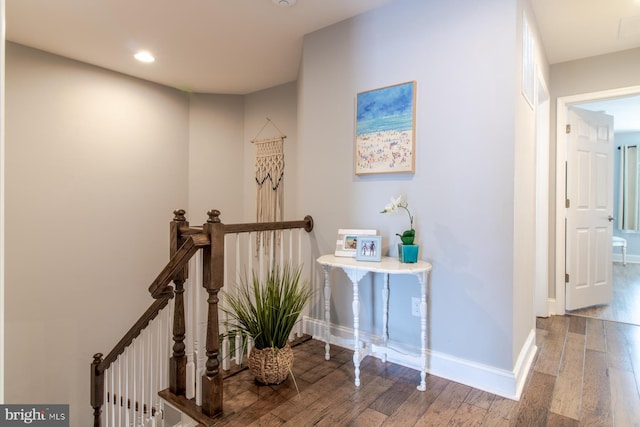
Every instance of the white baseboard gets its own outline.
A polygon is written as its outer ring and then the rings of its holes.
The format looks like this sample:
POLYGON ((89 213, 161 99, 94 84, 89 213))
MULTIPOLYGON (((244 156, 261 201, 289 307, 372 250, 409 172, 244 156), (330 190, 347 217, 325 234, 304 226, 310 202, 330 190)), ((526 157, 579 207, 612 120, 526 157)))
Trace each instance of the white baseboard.
POLYGON ((561 314, 564 314, 564 308, 560 308, 556 305, 558 304, 556 299, 554 298, 548 298, 547 303, 547 311, 549 316, 561 314))
MULTIPOLYGON (((535 329, 532 329, 517 358, 513 372, 427 349, 427 373, 453 381, 457 382, 513 400, 519 400, 525 382, 537 350, 535 343, 535 329)), ((420 348, 415 345, 403 343, 390 342, 390 346, 401 348, 400 352, 394 352, 388 355, 388 361, 419 370, 420 366, 416 358, 420 353, 420 348), (407 353, 405 357, 402 353, 407 353)), ((353 349, 353 329, 332 324, 330 328, 331 332, 330 344, 346 348, 353 349)), ((323 341, 325 335, 324 324, 321 320, 305 317, 304 320, 306 333, 311 335, 316 339, 323 341)), ((369 334, 360 332, 362 341, 370 341, 379 337, 373 337, 369 334)))

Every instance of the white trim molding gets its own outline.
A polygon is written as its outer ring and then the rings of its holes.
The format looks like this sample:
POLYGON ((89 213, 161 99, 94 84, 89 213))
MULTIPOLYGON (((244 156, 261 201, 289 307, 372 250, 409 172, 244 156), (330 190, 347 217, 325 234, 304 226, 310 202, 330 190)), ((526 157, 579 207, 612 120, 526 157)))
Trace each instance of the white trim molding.
POLYGON ((635 94, 640 93, 640 86, 626 87, 595 92, 557 97, 556 105, 556 194, 555 225, 555 245, 556 249, 555 264, 555 307, 549 314, 562 314, 566 313, 565 304, 565 264, 566 248, 565 209, 566 163, 567 159, 566 148, 565 127, 567 123, 567 107, 572 104, 582 102, 599 100, 635 94))
MULTIPOLYGON (((498 368, 431 350, 427 350, 427 373, 436 376, 457 382, 513 400, 519 400, 529 371, 533 363, 537 349, 535 342, 535 329, 532 329, 519 354, 512 371, 498 368)), ((411 345, 390 341, 389 346, 399 349, 387 355, 388 361, 417 370, 421 369, 419 362, 420 348, 416 345, 411 345)), ((331 324, 331 331, 330 344, 353 350, 353 330, 347 327, 331 324)), ((313 336, 313 338, 324 342, 324 322, 320 320, 306 317, 304 319, 306 333, 313 336)), ((360 332, 361 341, 373 341, 380 338, 360 332)), ((377 357, 381 357, 373 353, 377 357)))

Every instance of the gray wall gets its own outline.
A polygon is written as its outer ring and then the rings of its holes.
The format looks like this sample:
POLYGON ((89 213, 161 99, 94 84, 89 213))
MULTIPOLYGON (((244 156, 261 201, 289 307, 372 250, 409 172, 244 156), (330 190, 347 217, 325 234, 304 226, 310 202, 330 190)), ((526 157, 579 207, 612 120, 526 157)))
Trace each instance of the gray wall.
POLYGON ((192 225, 200 225, 207 221, 206 213, 214 208, 221 212, 221 221, 231 223, 244 221, 243 199, 241 189, 245 174, 241 161, 247 146, 243 142, 243 120, 244 96, 193 94, 190 96, 189 113, 189 205, 187 217, 192 225))
MULTIPOLYGON (((619 224, 617 219, 621 217, 619 213, 620 187, 619 183, 620 181, 620 150, 614 150, 614 216, 616 219, 613 224, 613 235, 622 237, 627 240, 627 261, 632 260, 636 262, 640 261, 640 232, 628 231, 622 231, 618 229, 619 224)), ((623 145, 640 145, 640 132, 616 132, 614 141, 617 148, 623 145)), ((620 248, 614 248, 614 256, 620 256, 620 248)))
MULTIPOLYGON (((5 208, 4 193, 5 175, 4 171, 5 165, 4 120, 5 64, 5 57, 4 48, 0 53, 0 254, 5 254, 4 220, 5 218, 5 208)), ((4 322, 4 315, 6 303, 4 294, 5 272, 5 257, 0 255, 0 314, 0 345, 0 402, 4 402, 4 338, 5 323, 4 322)), ((0 0, 0 46, 5 46, 5 28, 6 24, 5 15, 5 0, 0 0)))
MULTIPOLYGON (((557 115, 557 101, 558 97, 577 95, 640 85, 640 48, 638 48, 584 59, 555 64, 550 67, 550 93, 551 97, 550 138, 551 142, 550 151, 550 168, 552 172, 550 176, 550 214, 549 233, 551 241, 555 242, 556 229, 555 225, 556 205, 556 176, 554 172, 557 167, 556 162, 557 144, 556 137, 557 115)), ((555 248, 553 244, 550 248, 550 266, 549 297, 555 299, 556 291, 556 285, 555 278, 557 269, 564 270, 564 265, 555 266, 555 248)))
MULTIPOLYGON (((532 112, 524 105, 519 89, 519 28, 523 2, 458 0, 434 4, 417 0, 398 0, 386 6, 305 37, 299 81, 246 96, 186 94, 23 47, 8 45, 7 140, 8 159, 7 221, 7 299, 12 302, 6 314, 8 401, 70 402, 77 425, 88 425, 88 366, 93 352, 108 351, 148 304, 147 286, 167 259, 167 225, 173 209, 187 206, 192 224, 203 223, 206 209, 221 209, 224 222, 254 219, 255 204, 253 139, 268 117, 287 135, 285 218, 296 219, 310 212, 315 218, 315 256, 333 252, 338 228, 377 228, 384 238, 383 249, 395 256, 395 233, 407 227, 406 216, 378 214, 392 196, 405 195, 414 214, 422 258, 432 262, 429 309, 429 346, 434 352, 499 371, 511 371, 534 322, 533 309, 531 208, 533 199, 532 112), (353 173, 354 106, 356 92, 412 80, 418 81, 416 174, 356 177, 353 173), (105 260, 118 265, 117 275, 104 268, 105 260), (124 226, 135 226, 135 234, 121 234, 124 226), (116 303, 123 294, 129 295, 125 303, 116 303), (73 223, 74 233, 61 227, 73 223), (41 357, 45 350, 52 360, 41 357)), ((408 315, 411 297, 420 294, 416 282, 407 278, 392 280, 390 332, 393 340, 416 345, 420 337, 417 319, 408 315)), ((380 277, 361 285, 363 330, 380 332, 379 303, 380 277)), ((333 321, 351 327, 350 285, 344 275, 334 274, 333 321)))
POLYGON ((91 425, 89 401, 89 368, 94 352, 107 353, 151 303, 147 288, 168 259, 168 224, 175 208, 187 206, 189 113, 187 97, 181 92, 17 45, 8 43, 6 47, 6 219, 5 350, 5 400, 9 403, 70 403, 72 426, 91 425))
MULTIPOLYGON (((299 115, 302 173, 302 203, 316 218, 319 253, 333 253, 338 228, 373 228, 381 230, 384 249, 395 255, 395 233, 407 227, 406 217, 378 214, 392 196, 406 195, 416 223, 417 241, 421 246, 421 256, 434 264, 430 282, 429 346, 435 351, 511 371, 515 359, 514 342, 524 342, 524 337, 514 338, 514 161, 516 78, 516 8, 512 2, 496 0, 479 3, 474 1, 432 2, 400 0, 380 9, 305 36, 300 80, 299 115), (417 83, 417 122, 416 173, 412 175, 378 175, 359 177, 353 175, 354 99, 358 92, 416 79, 417 83)), ((420 295, 415 281, 393 278, 389 327, 392 338, 409 343, 419 341, 418 321, 410 316, 410 297, 420 295)), ((335 272, 333 318, 345 326, 351 326, 350 285, 345 276, 335 272)), ((374 306, 380 283, 374 279, 363 292, 363 307, 374 306)), ((380 328, 374 315, 365 312, 362 321, 366 331, 380 328)), ((530 332, 533 321, 532 298, 528 297, 528 314, 530 332)))
MULTIPOLYGON (((301 219, 297 203, 296 88, 295 82, 247 96, 188 94, 11 43, 7 45, 7 169, 7 210, 6 297, 9 302, 6 312, 6 402, 70 403, 72 426, 91 425, 88 367, 95 352, 108 352, 151 302, 147 288, 168 259, 168 225, 174 209, 186 207, 188 220, 195 226, 207 221, 206 210, 221 209, 224 222, 252 221, 255 217, 254 156, 252 140, 269 116, 287 136, 285 148, 287 158, 285 216, 301 219)), ((267 127, 263 136, 273 136, 273 130, 267 127)))
POLYGON ((284 142, 285 169, 284 182, 284 220, 298 220, 313 212, 307 211, 306 207, 300 204, 299 194, 303 189, 300 184, 300 170, 304 167, 299 161, 299 145, 297 115, 297 82, 292 82, 245 96, 244 111, 244 136, 242 142, 244 149, 244 167, 245 171, 243 184, 244 204, 244 221, 255 221, 256 217, 255 146, 250 141, 286 135, 284 142), (268 117, 272 122, 267 122, 268 117))

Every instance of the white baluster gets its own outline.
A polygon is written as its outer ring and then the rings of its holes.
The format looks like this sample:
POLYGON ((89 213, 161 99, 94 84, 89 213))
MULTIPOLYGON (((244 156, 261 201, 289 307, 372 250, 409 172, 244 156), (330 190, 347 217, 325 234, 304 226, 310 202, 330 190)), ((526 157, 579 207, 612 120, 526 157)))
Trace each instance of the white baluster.
POLYGON ((140 404, 140 400, 142 377, 141 349, 143 340, 142 335, 139 335, 136 339, 133 349, 134 359, 134 365, 135 369, 133 381, 134 381, 134 393, 132 401, 132 406, 134 406, 134 421, 133 425, 136 427, 139 425, 140 413, 141 409, 140 404))
POLYGON ((121 426, 123 421, 127 427, 129 424, 129 411, 127 405, 129 397, 129 377, 131 370, 131 364, 129 358, 131 351, 131 344, 124 352, 124 356, 119 356, 120 362, 118 369, 118 398, 116 401, 116 405, 118 408, 118 425, 121 426), (124 369, 122 365, 124 362, 124 369))
MULTIPOLYGON (((296 326, 296 329, 298 337, 302 337, 304 334, 304 316, 306 315, 308 308, 308 303, 303 309, 299 318, 299 320, 296 326)), ((302 229, 297 229, 296 231, 298 238, 298 253, 294 263, 291 265, 301 265, 302 255, 301 249, 302 247, 302 229)), ((293 259, 293 230, 290 230, 290 259, 293 259)), ((303 280, 304 275, 300 278, 303 280)))
POLYGON ((143 422, 142 422, 144 415, 143 406, 143 388, 145 380, 144 346, 145 348, 144 339, 144 331, 142 331, 138 339, 138 344, 136 350, 137 368, 136 383, 136 393, 135 400, 137 409, 136 414, 136 425, 143 426, 143 422))
POLYGON ((142 335, 143 339, 141 343, 141 375, 139 376, 140 382, 139 410, 140 412, 140 425, 144 427, 146 424, 147 415, 145 410, 145 406, 149 393, 148 386, 149 388, 149 362, 148 341, 150 340, 148 327, 144 329, 142 335))
POLYGON ((109 376, 111 377, 111 381, 109 385, 111 392, 109 396, 109 411, 107 415, 107 418, 112 426, 116 426, 116 409, 113 403, 113 399, 116 392, 116 386, 115 388, 116 380, 116 366, 114 362, 109 369, 109 376))
POLYGON ((126 348, 122 355, 121 353, 120 360, 119 387, 118 403, 119 409, 119 426, 127 425, 128 417, 128 409, 126 399, 128 396, 127 390, 128 378, 128 351, 126 348))
POLYGON ((158 393, 155 382, 155 371, 157 368, 153 346, 155 342, 155 326, 158 322, 157 318, 149 325, 147 333, 147 345, 146 350, 148 367, 147 368, 147 383, 145 395, 146 396, 145 400, 147 412, 146 415, 146 425, 150 424, 153 417, 152 411, 153 405, 153 395, 158 393))
POLYGON ((288 255, 289 260, 293 260, 294 256, 294 230, 289 230, 288 237, 289 235, 289 257, 288 255))
POLYGON ((241 245, 241 237, 240 233, 236 233, 235 238, 236 236, 235 259, 235 282, 232 287, 233 289, 237 289, 237 284, 239 284, 241 279, 241 271, 242 267, 240 262, 241 258, 241 251, 240 253, 241 245))
POLYGON ((165 314, 166 309, 159 314, 157 321, 153 326, 153 332, 154 340, 152 341, 151 350, 153 357, 155 367, 152 374, 153 376, 153 385, 151 388, 152 392, 150 397, 150 401, 152 418, 152 425, 157 425, 155 421, 158 414, 158 400, 159 402, 158 392, 163 389, 160 380, 160 373, 162 369, 162 363, 161 356, 157 350, 160 342, 159 332, 160 332, 163 322, 163 318, 165 314))
POLYGON ((268 264, 267 271, 270 271, 273 266, 275 266, 278 261, 277 250, 277 248, 280 236, 280 232, 278 231, 272 231, 271 247, 269 260, 268 264))
MULTIPOLYGON (((223 338, 220 351, 221 351, 221 358, 222 362, 221 366, 222 370, 226 371, 230 370, 230 344, 228 334, 228 320, 229 322, 228 314, 224 311, 220 310, 219 325, 219 333, 221 333, 223 338)), ((224 271, 224 283, 225 291, 219 293, 219 307, 227 307, 227 299, 226 295, 230 289, 227 264, 228 254, 229 249, 227 242, 227 236, 225 236, 224 255, 224 262, 225 266, 224 271)))
POLYGON ((202 402, 198 399, 200 387, 200 377, 198 368, 200 363, 199 358, 202 353, 200 348, 203 342, 200 338, 200 318, 202 310, 200 304, 201 304, 202 282, 202 251, 198 251, 193 258, 193 263, 192 276, 193 286, 191 286, 193 294, 193 318, 191 335, 193 336, 193 378, 194 396, 197 402, 202 402))
POLYGON ((113 366, 112 364, 109 368, 105 369, 104 374, 104 399, 102 402, 102 408, 103 410, 100 416, 102 419, 102 425, 108 427, 111 425, 110 408, 110 404, 109 399, 111 396, 112 391, 111 390, 111 369, 113 366))
MULTIPOLYGON (((263 248, 259 247, 258 250, 258 258, 259 274, 260 280, 264 281, 264 273, 265 269, 264 264, 264 252, 263 248)), ((261 243, 264 245, 264 242, 261 243)))
POLYGON ((253 244, 253 233, 249 232, 248 235, 248 255, 249 265, 247 271, 246 269, 248 275, 252 274, 253 270, 254 259, 253 244))
POLYGON ((239 330, 235 335, 235 362, 238 366, 242 365, 243 361, 243 338, 239 330))
MULTIPOLYGON (((291 261, 291 254, 289 253, 289 256, 287 260, 285 260, 284 251, 285 242, 284 241, 284 231, 280 232, 278 232, 280 245, 280 256, 279 254, 280 268, 282 269, 285 263, 291 261)), ((288 229, 288 235, 291 236, 292 231, 288 229)), ((290 246, 289 248, 289 252, 290 252, 291 248, 290 246)))
MULTIPOLYGON (((168 369, 168 352, 167 348, 168 332, 169 329, 167 325, 170 323, 171 315, 171 301, 168 306, 161 313, 157 327, 157 356, 158 366, 156 374, 157 380, 157 389, 158 391, 166 389, 168 385, 167 382, 166 373, 168 369)), ((154 394, 154 403, 157 413, 156 417, 162 418, 162 414, 163 402, 155 392, 154 394)))
POLYGON ((248 336, 245 337, 247 343, 246 346, 247 350, 246 354, 249 355, 254 345, 254 342, 252 337, 248 336))
POLYGON ((201 405, 202 401, 202 390, 200 386, 201 377, 204 375, 205 354, 206 350, 204 347, 206 342, 205 338, 206 328, 206 308, 202 305, 207 303, 203 296, 203 280, 202 273, 204 261, 203 260, 204 255, 201 249, 196 256, 196 270, 197 283, 195 295, 195 322, 196 328, 194 332, 195 342, 194 356, 196 361, 195 364, 195 396, 197 405, 201 405))
MULTIPOLYGON (((236 280, 232 288, 228 290, 229 293, 233 292, 235 297, 239 295, 239 287, 242 280, 241 249, 241 234, 236 232, 236 245, 235 258, 234 262, 236 271, 236 280)), ((236 333, 234 337, 234 357, 236 365, 241 365, 243 360, 242 349, 242 337, 236 333)), ((253 256, 251 249, 252 238, 251 233, 249 233, 247 243, 248 241, 249 257, 253 256)), ((247 271, 245 266, 244 272, 245 279, 249 280, 247 271)))
POLYGON ((185 284, 186 303, 185 314, 185 322, 186 332, 185 342, 187 362, 186 367, 186 397, 189 399, 195 397, 195 377, 194 348, 195 338, 194 334, 195 330, 194 302, 195 294, 198 290, 194 277, 197 266, 196 257, 192 257, 188 264, 189 278, 185 284))

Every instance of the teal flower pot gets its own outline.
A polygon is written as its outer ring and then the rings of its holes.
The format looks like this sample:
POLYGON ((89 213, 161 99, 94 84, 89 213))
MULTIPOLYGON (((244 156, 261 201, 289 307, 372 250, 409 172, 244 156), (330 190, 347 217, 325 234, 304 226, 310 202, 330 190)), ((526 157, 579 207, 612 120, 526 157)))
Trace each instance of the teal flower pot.
POLYGON ((400 262, 405 263, 416 263, 418 259, 419 245, 412 244, 410 245, 399 243, 398 246, 398 250, 399 258, 400 262))

